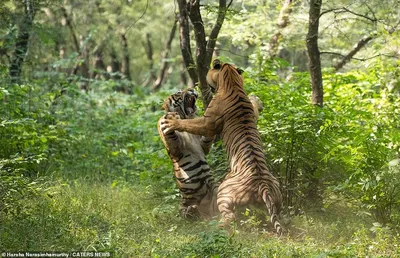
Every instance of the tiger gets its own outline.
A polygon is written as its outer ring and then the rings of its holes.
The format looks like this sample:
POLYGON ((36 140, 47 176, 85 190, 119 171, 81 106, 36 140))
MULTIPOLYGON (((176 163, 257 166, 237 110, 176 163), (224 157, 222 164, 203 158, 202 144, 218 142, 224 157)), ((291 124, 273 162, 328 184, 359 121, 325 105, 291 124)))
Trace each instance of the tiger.
POLYGON ((197 108, 196 101, 198 95, 196 91, 192 89, 179 91, 169 96, 164 102, 162 107, 167 113, 161 117, 158 123, 158 131, 174 167, 174 173, 181 197, 181 201, 179 209, 180 216, 187 219, 197 219, 201 218, 206 219, 211 218, 219 214, 216 200, 217 196, 217 186, 214 181, 210 171, 210 167, 206 159, 206 155, 210 150, 214 137, 206 137, 192 134, 185 132, 171 131, 164 133, 160 128, 160 122, 163 119, 193 119, 196 115, 197 108))
POLYGON ((252 204, 262 204, 266 206, 271 217, 271 221, 278 236, 282 235, 282 228, 279 217, 282 206, 282 195, 279 182, 268 169, 262 147, 261 139, 256 126, 256 114, 252 104, 243 87, 244 83, 241 70, 230 64, 222 63, 216 58, 207 74, 207 83, 215 94, 203 116, 189 120, 182 120, 160 119, 160 129, 165 135, 173 131, 186 132, 213 138, 216 134, 220 134, 228 157, 230 171, 226 176, 218 189, 217 202, 224 226, 229 225, 231 221, 235 220, 235 208, 252 204))
MULTIPOLYGON (((158 125, 158 131, 168 152, 169 156, 173 163, 175 176, 182 199, 180 207, 180 213, 181 217, 194 219, 199 218, 209 218, 215 216, 219 213, 216 200, 217 196, 217 190, 213 180, 209 180, 211 174, 210 169, 206 160, 206 155, 209 151, 213 142, 213 139, 190 134, 177 132, 165 135, 161 132, 159 122, 158 125), (197 175, 198 169, 191 170, 198 162, 202 162, 202 174, 197 175), (193 183, 194 180, 203 179, 205 180, 203 185, 193 183), (178 160, 181 155, 186 156, 190 155, 190 159, 186 158, 182 160, 178 160), (187 193, 191 190, 191 196, 187 193), (186 177, 181 175, 186 173, 186 177), (184 181, 179 178, 184 178, 184 181)), ((198 94, 192 89, 188 89, 183 91, 179 91, 169 96, 164 102, 162 107, 167 113, 163 117, 169 119, 193 119, 197 110, 196 101, 198 94)), ((256 95, 251 95, 250 98, 255 109, 260 111, 264 108, 261 101, 256 95)))

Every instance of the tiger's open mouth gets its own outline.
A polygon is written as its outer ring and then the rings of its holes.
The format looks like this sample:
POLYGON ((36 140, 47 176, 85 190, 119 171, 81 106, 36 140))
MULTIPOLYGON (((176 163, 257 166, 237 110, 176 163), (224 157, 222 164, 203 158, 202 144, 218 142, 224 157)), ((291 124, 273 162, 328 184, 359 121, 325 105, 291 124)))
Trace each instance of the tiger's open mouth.
POLYGON ((184 106, 186 115, 189 117, 193 117, 197 109, 196 104, 196 95, 194 94, 186 94, 185 98, 185 102, 184 106))

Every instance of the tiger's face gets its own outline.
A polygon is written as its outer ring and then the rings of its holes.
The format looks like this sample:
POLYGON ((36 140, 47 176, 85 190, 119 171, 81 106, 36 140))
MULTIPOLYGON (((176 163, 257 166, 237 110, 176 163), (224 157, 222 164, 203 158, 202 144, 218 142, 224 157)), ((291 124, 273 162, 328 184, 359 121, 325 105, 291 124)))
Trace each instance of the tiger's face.
POLYGON ((169 96, 164 103, 162 107, 167 112, 177 112, 179 115, 181 119, 190 119, 195 117, 197 109, 196 102, 198 95, 196 91, 192 89, 185 89, 187 90, 179 91, 169 96))
POLYGON ((226 63, 222 63, 219 59, 215 59, 212 64, 212 69, 209 70, 207 74, 207 83, 208 83, 210 87, 212 92, 214 93, 218 91, 218 82, 220 74, 222 74, 222 75, 228 71, 232 71, 238 75, 240 78, 243 71, 243 70, 239 68, 237 68, 232 65, 226 63))

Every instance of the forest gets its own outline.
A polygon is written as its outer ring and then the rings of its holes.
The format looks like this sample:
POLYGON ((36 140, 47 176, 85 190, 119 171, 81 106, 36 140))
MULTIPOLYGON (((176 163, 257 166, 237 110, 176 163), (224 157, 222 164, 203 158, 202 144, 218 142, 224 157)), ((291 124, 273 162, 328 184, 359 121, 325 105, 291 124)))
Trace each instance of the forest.
MULTIPOLYGON (((16 252, 66 252, 69 256, 90 257, 96 252, 106 257, 400 257, 400 1, 396 0, 240 0, 121 0, 0 0, 0 249, 2 257, 11 257, 16 252), (170 158, 157 130, 157 121, 166 113, 161 107, 170 94, 192 87, 198 92, 198 116, 202 115, 213 97, 205 78, 215 57, 243 69, 245 93, 257 95, 263 104, 257 123, 268 168, 279 181, 283 199, 281 219, 285 234, 276 237, 265 208, 247 206, 236 211, 237 219, 228 229, 218 226, 219 218, 190 220, 179 216, 180 195, 170 158)), ((221 140, 215 140, 207 158, 215 182, 222 182, 229 166, 221 140)))

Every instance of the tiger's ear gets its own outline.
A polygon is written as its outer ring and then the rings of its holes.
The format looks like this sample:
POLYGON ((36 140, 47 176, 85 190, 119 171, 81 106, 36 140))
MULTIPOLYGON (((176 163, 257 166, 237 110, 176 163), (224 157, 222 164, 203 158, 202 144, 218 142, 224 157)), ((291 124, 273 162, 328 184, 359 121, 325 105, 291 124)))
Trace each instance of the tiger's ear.
POLYGON ((238 73, 239 73, 240 76, 244 71, 244 70, 240 68, 236 68, 238 73))
POLYGON ((213 62, 213 66, 212 64, 213 69, 220 69, 221 67, 221 61, 219 59, 215 59, 213 62))

